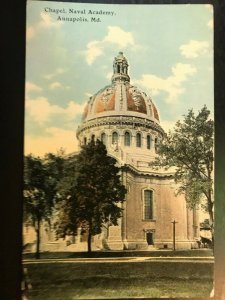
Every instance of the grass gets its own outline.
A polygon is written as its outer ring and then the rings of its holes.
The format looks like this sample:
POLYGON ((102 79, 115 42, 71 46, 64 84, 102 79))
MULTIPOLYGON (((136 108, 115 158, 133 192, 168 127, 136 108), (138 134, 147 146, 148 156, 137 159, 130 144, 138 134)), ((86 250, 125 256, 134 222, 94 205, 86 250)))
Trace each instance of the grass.
POLYGON ((29 300, 62 300, 85 299, 107 299, 144 297, 148 298, 171 297, 208 297, 212 288, 213 264, 207 263, 198 263, 172 262, 168 263, 158 262, 148 262, 118 263, 51 263, 39 264, 31 263, 26 265, 31 283, 33 288, 28 293, 29 300))
POLYGON ((93 299, 101 299, 130 298, 139 297, 152 298, 171 297, 175 298, 180 297, 184 298, 187 297, 205 297, 209 296, 212 286, 210 281, 193 280, 155 279, 133 280, 129 279, 117 279, 93 278, 88 281, 83 279, 67 283, 48 286, 44 285, 38 289, 33 289, 28 296, 30 300, 40 299, 51 300, 93 299))

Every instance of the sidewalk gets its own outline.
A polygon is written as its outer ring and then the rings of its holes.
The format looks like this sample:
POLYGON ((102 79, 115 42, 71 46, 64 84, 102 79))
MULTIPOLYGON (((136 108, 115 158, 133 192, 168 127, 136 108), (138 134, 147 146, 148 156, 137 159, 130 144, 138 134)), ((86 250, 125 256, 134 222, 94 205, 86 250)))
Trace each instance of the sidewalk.
POLYGON ((107 258, 109 257, 93 258, 57 258, 45 258, 37 260, 35 259, 25 259, 23 260, 23 264, 33 264, 54 263, 97 263, 116 263, 121 262, 119 263, 130 262, 147 262, 145 261, 152 262, 182 262, 203 263, 214 263, 214 257, 203 256, 197 257, 196 256, 192 257, 189 256, 185 257, 184 256, 178 257, 164 257, 166 256, 158 257, 147 256, 143 257, 136 257, 132 256, 133 257, 113 257, 107 258))

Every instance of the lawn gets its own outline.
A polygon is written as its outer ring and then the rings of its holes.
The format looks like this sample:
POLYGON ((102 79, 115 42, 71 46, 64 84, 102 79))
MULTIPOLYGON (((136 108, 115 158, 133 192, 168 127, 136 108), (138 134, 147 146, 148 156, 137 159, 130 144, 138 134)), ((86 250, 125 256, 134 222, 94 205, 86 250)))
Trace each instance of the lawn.
POLYGON ((99 263, 50 263, 38 264, 32 263, 26 264, 28 271, 32 287, 28 294, 30 300, 62 300, 85 299, 105 299, 145 297, 149 298, 172 297, 176 298, 195 297, 208 297, 212 288, 213 267, 213 263, 161 262, 152 262, 146 261, 144 262, 126 262, 121 263, 117 262, 99 263))

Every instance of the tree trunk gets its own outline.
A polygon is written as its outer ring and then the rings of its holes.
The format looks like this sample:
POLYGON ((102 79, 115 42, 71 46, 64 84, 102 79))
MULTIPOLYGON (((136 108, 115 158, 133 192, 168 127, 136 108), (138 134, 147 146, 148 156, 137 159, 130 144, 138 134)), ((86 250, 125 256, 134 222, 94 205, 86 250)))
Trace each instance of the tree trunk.
POLYGON ((36 253, 35 255, 36 259, 40 259, 40 220, 37 220, 36 235, 37 240, 36 241, 36 253))
POLYGON ((92 249, 91 248, 92 234, 92 225, 90 221, 89 223, 88 238, 87 243, 88 241, 88 253, 91 253, 92 249))
POLYGON ((208 203, 208 209, 210 220, 211 233, 212 237, 212 248, 214 253, 214 220, 213 205, 211 195, 211 190, 209 190, 208 193, 208 199, 207 197, 208 203))

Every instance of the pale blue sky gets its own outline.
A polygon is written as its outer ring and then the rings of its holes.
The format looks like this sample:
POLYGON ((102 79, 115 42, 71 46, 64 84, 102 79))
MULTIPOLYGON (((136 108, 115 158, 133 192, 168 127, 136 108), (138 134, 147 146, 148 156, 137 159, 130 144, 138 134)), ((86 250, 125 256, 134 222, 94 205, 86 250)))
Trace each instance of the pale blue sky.
POLYGON ((114 58, 119 51, 123 51, 129 62, 129 74, 131 78, 131 83, 137 86, 151 96, 160 113, 161 124, 166 131, 192 107, 196 112, 206 104, 213 114, 213 19, 212 7, 208 5, 126 5, 86 4, 38 1, 27 1, 27 39, 26 62, 26 108, 25 131, 25 153, 32 153, 38 155, 42 155, 47 152, 55 152, 61 147, 65 148, 67 153, 77 150, 76 131, 85 102, 100 89, 111 82, 112 64, 114 58), (102 22, 91 22, 89 10, 114 12, 113 16, 100 16, 102 22), (58 16, 70 18, 88 18, 88 22, 57 21, 58 16), (77 10, 86 10, 86 14, 72 14, 68 12, 70 8, 77 10), (64 9, 65 13, 46 12, 45 9, 64 9))

